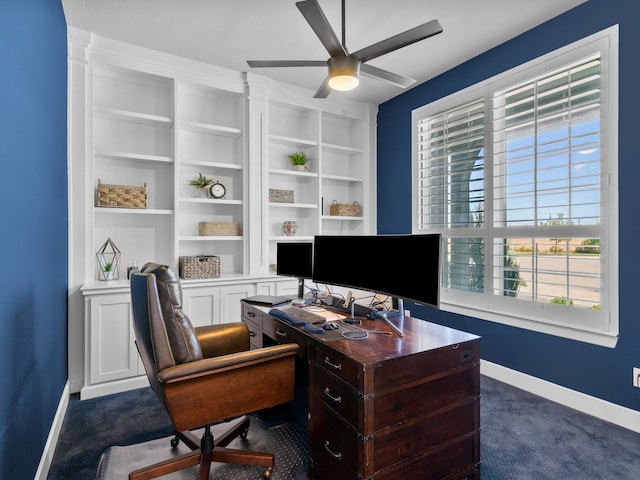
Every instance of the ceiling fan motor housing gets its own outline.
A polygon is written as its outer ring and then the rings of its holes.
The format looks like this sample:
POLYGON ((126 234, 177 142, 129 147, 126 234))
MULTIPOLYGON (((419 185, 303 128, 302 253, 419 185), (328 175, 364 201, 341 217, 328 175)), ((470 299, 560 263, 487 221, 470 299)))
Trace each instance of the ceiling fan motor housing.
POLYGON ((360 61, 353 55, 343 56, 333 57, 328 60, 329 76, 329 84, 333 89, 343 91, 350 90, 356 87, 359 83, 360 61))

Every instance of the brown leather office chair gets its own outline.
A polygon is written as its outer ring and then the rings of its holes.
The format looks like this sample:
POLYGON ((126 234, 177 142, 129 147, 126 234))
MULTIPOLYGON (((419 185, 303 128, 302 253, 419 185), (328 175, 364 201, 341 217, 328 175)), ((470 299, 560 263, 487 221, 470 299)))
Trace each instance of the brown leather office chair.
POLYGON ((132 472, 128 475, 130 480, 151 479, 200 464, 198 480, 208 480, 211 461, 264 466, 264 477, 270 478, 274 464, 274 454, 224 448, 237 436, 246 437, 249 425, 246 414, 291 401, 294 395, 295 357, 298 345, 292 344, 249 350, 249 333, 245 323, 239 322, 195 328, 182 310, 182 293, 180 283, 174 272, 164 264, 148 263, 139 272, 131 275, 131 291, 136 344, 144 365, 151 387, 167 410, 177 435, 170 443, 175 448, 181 438, 193 451, 132 472), (211 430, 211 425, 232 419, 231 428, 214 440, 211 430), (204 432, 200 441, 190 430, 203 428, 204 432))

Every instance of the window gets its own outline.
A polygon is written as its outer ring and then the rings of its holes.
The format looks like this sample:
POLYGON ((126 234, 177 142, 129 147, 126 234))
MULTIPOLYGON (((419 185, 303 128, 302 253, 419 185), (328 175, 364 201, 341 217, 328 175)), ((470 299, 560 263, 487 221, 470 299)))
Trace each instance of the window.
POLYGON ((617 26, 414 111, 413 212, 413 233, 440 232, 443 238, 442 257, 441 308, 446 310, 603 345, 614 346, 618 334, 617 257, 617 26))

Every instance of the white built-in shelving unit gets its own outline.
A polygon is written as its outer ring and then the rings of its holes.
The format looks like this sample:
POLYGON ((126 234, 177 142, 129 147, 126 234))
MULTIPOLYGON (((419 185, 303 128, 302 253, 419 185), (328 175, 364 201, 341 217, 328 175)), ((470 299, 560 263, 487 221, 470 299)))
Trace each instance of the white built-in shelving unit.
POLYGON ((311 241, 316 234, 362 234, 375 232, 375 106, 338 98, 312 99, 313 92, 270 81, 264 77, 224 69, 114 41, 69 26, 69 172, 70 214, 69 377, 72 392, 80 391, 83 399, 145 385, 145 378, 133 341, 129 286, 125 268, 134 261, 139 265, 151 261, 166 263, 178 271, 180 256, 215 255, 221 258, 221 274, 219 278, 182 280, 185 309, 196 325, 240 321, 240 299, 255 294, 297 294, 297 280, 278 277, 269 266, 275 263, 276 244, 285 241, 311 241), (97 182, 148 187, 147 208, 108 208, 97 206, 97 182), (94 253, 109 237, 121 251, 119 280, 99 281, 94 253), (222 199, 212 199, 189 183, 200 173, 225 185, 226 193, 222 199), (238 235, 200 236, 199 222, 232 222, 239 225, 238 235), (329 204, 334 201, 345 203, 359 202, 364 212, 362 217, 330 217, 329 204), (304 150, 311 158, 308 171, 293 171, 287 154, 304 150), (269 203, 269 189, 294 190, 294 203, 269 203), (296 236, 282 234, 282 223, 294 219, 299 226, 296 236))

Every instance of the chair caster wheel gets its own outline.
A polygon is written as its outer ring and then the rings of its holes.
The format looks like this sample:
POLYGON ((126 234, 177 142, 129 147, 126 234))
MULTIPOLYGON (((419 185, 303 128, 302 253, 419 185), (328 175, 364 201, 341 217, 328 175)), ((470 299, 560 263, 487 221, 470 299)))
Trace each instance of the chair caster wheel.
POLYGON ((176 448, 178 446, 180 439, 176 436, 170 441, 171 447, 176 448))
POLYGON ((270 479, 272 474, 272 467, 267 467, 269 468, 266 468, 263 474, 264 478, 266 479, 270 479))

